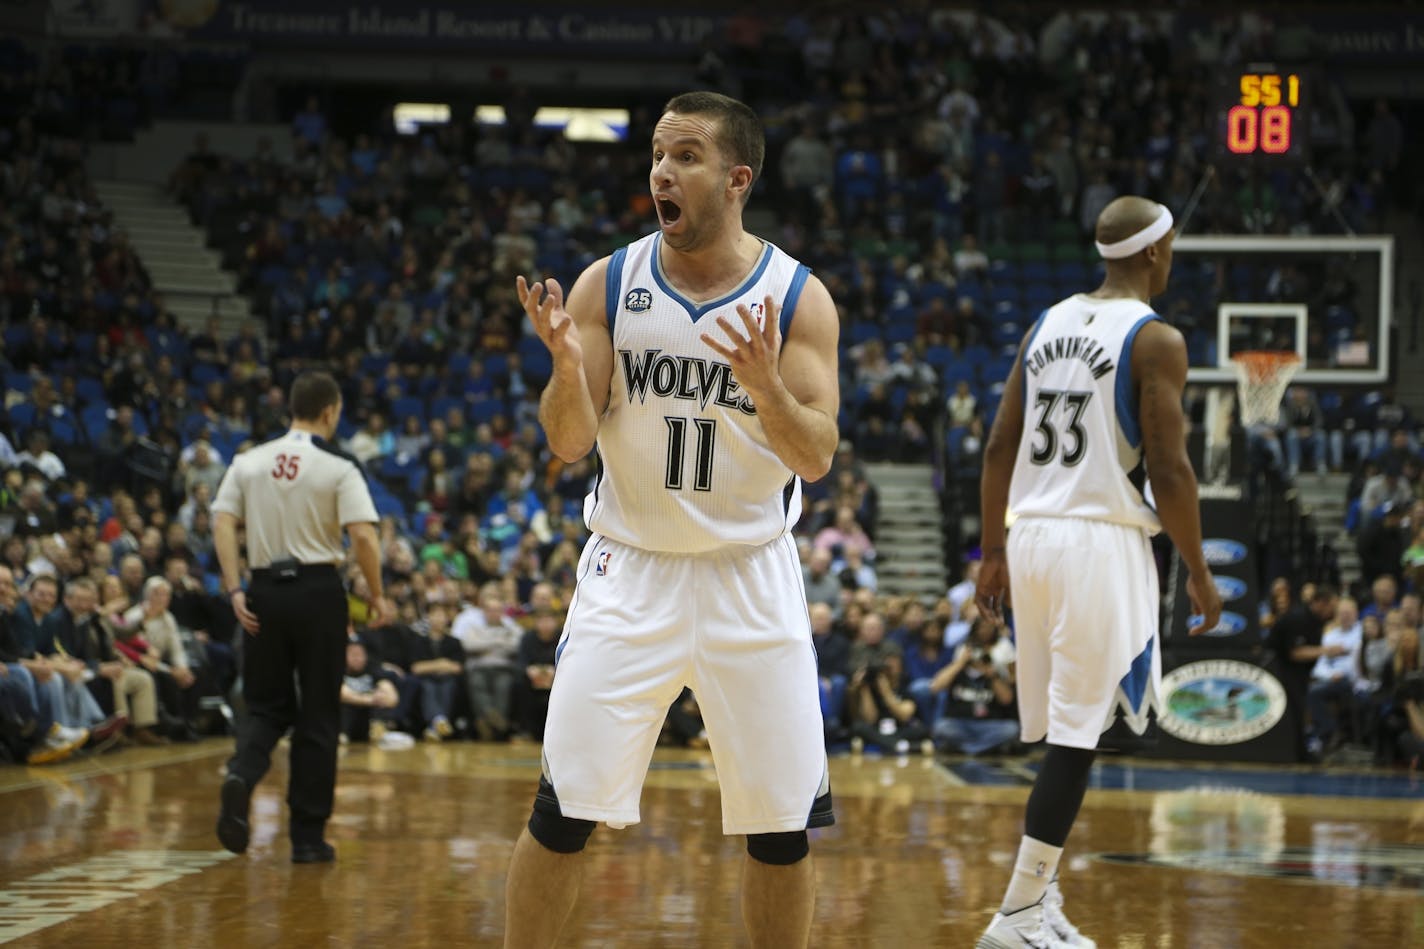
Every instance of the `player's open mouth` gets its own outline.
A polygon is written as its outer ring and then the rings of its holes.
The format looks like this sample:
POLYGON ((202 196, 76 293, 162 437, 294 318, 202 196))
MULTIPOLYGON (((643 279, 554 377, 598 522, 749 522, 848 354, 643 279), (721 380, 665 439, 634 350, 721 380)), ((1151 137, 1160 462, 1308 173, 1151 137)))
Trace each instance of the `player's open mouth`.
POLYGON ((655 202, 661 224, 665 227, 673 225, 681 218, 682 210, 679 205, 666 198, 657 198, 655 202))

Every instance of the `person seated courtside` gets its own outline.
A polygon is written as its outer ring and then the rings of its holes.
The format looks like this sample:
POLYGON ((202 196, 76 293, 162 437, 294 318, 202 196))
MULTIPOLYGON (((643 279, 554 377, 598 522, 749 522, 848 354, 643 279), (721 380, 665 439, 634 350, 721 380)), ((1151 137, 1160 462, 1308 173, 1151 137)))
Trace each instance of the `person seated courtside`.
POLYGON ((423 625, 419 624, 410 639, 411 673, 417 683, 421 716, 425 724, 424 736, 427 741, 442 741, 454 733, 453 721, 464 669, 465 654, 460 642, 449 635, 450 616, 446 606, 437 603, 429 606, 423 625), (419 635, 419 625, 425 626, 424 635, 419 635))
POLYGON ((340 692, 341 708, 341 737, 344 742, 379 742, 390 728, 399 697, 391 675, 372 663, 364 644, 358 640, 350 640, 346 647, 346 667, 340 692))

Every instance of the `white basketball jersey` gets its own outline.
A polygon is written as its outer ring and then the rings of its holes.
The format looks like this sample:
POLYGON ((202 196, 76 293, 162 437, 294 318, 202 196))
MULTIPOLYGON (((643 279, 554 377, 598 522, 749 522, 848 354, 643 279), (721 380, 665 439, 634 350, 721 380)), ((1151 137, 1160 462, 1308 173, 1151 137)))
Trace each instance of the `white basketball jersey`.
POLYGON ((614 350, 609 405, 600 423, 597 446, 601 470, 593 491, 585 498, 584 517, 591 531, 641 549, 675 553, 704 553, 731 545, 763 545, 788 532, 801 515, 800 480, 771 451, 750 398, 740 389, 728 366, 699 336, 726 337, 715 321, 721 315, 740 330, 736 305, 746 304, 761 322, 765 296, 781 301, 780 325, 784 340, 810 269, 767 242, 753 270, 735 291, 699 306, 681 295, 662 275, 659 259, 660 235, 655 233, 616 251, 609 260, 605 306, 614 350))
POLYGON ((1139 527, 1154 534, 1161 529, 1158 515, 1144 499, 1139 470, 1143 459, 1136 393, 1131 380, 1131 345, 1141 327, 1158 316, 1144 303, 1131 299, 1099 299, 1079 294, 1046 309, 1031 333, 1023 353, 1024 427, 1010 487, 1009 508, 1013 516, 1079 517, 1139 527))

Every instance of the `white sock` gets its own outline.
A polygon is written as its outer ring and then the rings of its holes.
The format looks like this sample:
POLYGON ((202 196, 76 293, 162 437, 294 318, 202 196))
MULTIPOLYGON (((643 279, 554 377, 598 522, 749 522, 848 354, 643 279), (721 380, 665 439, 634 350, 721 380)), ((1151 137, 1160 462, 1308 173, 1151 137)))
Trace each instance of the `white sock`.
POLYGON ((1022 840, 1012 877, 1003 902, 1001 911, 1006 915, 1037 903, 1042 900, 1055 876, 1063 848, 1053 846, 1025 835, 1022 840))

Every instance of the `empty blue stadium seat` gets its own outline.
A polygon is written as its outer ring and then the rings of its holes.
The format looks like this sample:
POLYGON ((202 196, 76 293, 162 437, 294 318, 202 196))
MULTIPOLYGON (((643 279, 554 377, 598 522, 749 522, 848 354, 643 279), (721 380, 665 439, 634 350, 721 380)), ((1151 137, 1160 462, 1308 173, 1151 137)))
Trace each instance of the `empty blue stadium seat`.
POLYGON ((962 359, 972 365, 980 366, 987 362, 993 357, 988 347, 981 344, 975 344, 965 348, 962 354, 962 359))
POLYGON ((104 400, 106 396, 102 381, 98 379, 85 376, 76 379, 76 394, 81 406, 104 400))
POLYGON ((541 385, 546 382, 552 374, 552 357, 541 342, 539 349, 533 350, 526 354, 522 354, 524 372, 527 380, 532 384, 541 385))
POLYGON ((1006 303, 1016 305, 1020 302, 1022 295, 1019 288, 1020 284, 1015 282, 1006 284, 996 284, 990 292, 990 299, 995 305, 1006 303))
POLYGON ((224 381, 225 373, 222 367, 214 364, 199 362, 191 367, 189 378, 194 384, 205 387, 216 381, 224 381))
POLYGON ((942 371, 959 358, 958 354, 950 347, 942 345, 929 346, 925 351, 923 357, 928 364, 942 371))
POLYGON ((900 343, 908 343, 913 341, 916 335, 914 323, 901 321, 890 324, 883 329, 882 336, 885 342, 892 345, 900 343))
POLYGON ((945 367, 943 374, 943 381, 946 389, 953 389, 960 381, 975 382, 977 371, 975 366, 962 360, 958 360, 945 367))
POLYGON ((20 402, 10 407, 8 414, 10 422, 17 434, 25 432, 35 424, 35 406, 29 402, 20 402))
POLYGON ((881 336, 881 328, 875 324, 868 322, 859 322, 852 325, 850 335, 852 343, 864 343, 881 336))
POLYGON ((451 408, 465 408, 465 399, 447 396, 438 398, 432 401, 430 409, 430 418, 444 419, 451 408))
POLYGON ((392 404, 392 417, 398 427, 408 417, 414 416, 423 423, 426 419, 425 404, 421 398, 409 396, 405 396, 395 400, 392 404))
POLYGON ((466 404, 466 421, 472 424, 478 424, 491 421, 497 415, 505 413, 505 406, 502 401, 495 399, 474 400, 466 404))
POLYGON ((363 374, 379 378, 384 374, 391 361, 391 357, 386 354, 371 353, 363 356, 360 362, 360 369, 363 374))
POLYGON ((995 341, 1001 345, 1017 344, 1021 339, 1022 331, 1018 323, 1006 322, 997 325, 995 329, 995 341))

